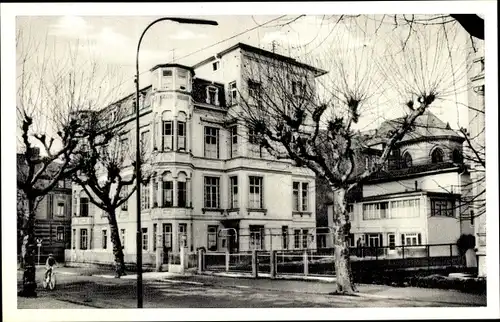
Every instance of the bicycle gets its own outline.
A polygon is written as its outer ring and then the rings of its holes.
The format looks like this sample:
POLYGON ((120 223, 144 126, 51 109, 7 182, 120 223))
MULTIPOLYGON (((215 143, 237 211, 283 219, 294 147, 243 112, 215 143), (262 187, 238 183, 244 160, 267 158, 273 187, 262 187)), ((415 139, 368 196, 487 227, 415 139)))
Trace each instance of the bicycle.
POLYGON ((56 276, 54 272, 52 267, 51 266, 50 271, 45 278, 43 282, 43 288, 45 289, 54 290, 56 285, 56 276))

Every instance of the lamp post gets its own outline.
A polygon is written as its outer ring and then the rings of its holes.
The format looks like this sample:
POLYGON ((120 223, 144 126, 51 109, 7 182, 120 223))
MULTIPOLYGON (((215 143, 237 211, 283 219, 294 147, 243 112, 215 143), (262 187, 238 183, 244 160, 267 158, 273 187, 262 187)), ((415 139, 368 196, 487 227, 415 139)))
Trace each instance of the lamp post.
POLYGON ((180 23, 187 24, 218 25, 217 21, 184 18, 168 17, 164 17, 156 20, 149 24, 144 30, 141 35, 137 46, 136 57, 136 73, 135 77, 136 93, 136 191, 137 203, 136 207, 137 213, 137 229, 136 236, 137 258, 137 308, 143 308, 142 283, 142 240, 141 217, 141 198, 140 194, 141 182, 141 170, 140 145, 139 117, 140 113, 139 98, 139 51, 142 40, 146 32, 150 27, 159 22, 168 20, 180 23))

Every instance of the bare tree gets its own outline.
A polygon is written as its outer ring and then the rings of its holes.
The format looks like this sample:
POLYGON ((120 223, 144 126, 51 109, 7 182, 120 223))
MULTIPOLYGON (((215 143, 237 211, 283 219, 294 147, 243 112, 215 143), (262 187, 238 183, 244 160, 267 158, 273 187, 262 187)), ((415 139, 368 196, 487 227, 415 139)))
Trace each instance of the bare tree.
POLYGON ((244 73, 243 84, 240 90, 241 105, 229 112, 233 117, 242 119, 246 124, 249 141, 256 142, 277 159, 292 159, 296 165, 310 169, 320 178, 327 182, 334 196, 334 233, 335 267, 337 279, 337 292, 352 293, 356 291, 351 272, 347 239, 350 229, 350 224, 347 209, 347 196, 351 191, 370 178, 384 167, 394 146, 412 129, 417 119, 439 98, 447 94, 450 73, 439 69, 447 59, 439 51, 443 33, 430 35, 419 31, 411 41, 411 45, 401 49, 404 40, 396 36, 384 51, 371 49, 366 46, 347 46, 340 44, 316 60, 317 65, 329 66, 330 73, 322 78, 321 70, 304 66, 291 59, 278 59, 247 53, 242 63, 244 73), (396 88, 397 99, 404 104, 405 115, 398 127, 377 135, 360 135, 355 126, 363 115, 373 112, 375 96, 386 91, 385 85, 396 88), (375 144, 381 146, 369 168, 358 168, 356 159, 362 151, 375 144))
POLYGON ((18 128, 18 150, 20 154, 17 171, 17 186, 27 202, 27 217, 23 226, 23 248, 25 249, 24 262, 23 289, 18 294, 22 296, 36 297, 35 254, 35 214, 38 204, 56 185, 58 181, 69 177, 78 169, 73 154, 83 134, 76 115, 82 110, 91 110, 98 105, 103 94, 103 78, 99 76, 99 66, 91 60, 82 59, 75 50, 70 50, 61 57, 56 50, 49 50, 49 43, 47 37, 41 41, 35 41, 27 28, 18 27, 16 36, 17 72, 17 97, 16 104, 18 128))
MULTIPOLYGON (((78 161, 78 170, 72 177, 75 182, 82 187, 91 202, 106 213, 109 223, 115 261, 115 277, 125 276, 125 269, 123 249, 119 235, 119 231, 116 213, 116 209, 126 202, 136 190, 136 170, 135 155, 129 151, 133 150, 126 139, 124 141, 127 124, 128 110, 115 104, 91 115, 86 119, 85 136, 76 153, 78 161)), ((148 152, 148 137, 141 141, 141 184, 147 185, 151 175, 146 158, 148 152)), ((132 99, 128 98, 129 104, 132 99)))

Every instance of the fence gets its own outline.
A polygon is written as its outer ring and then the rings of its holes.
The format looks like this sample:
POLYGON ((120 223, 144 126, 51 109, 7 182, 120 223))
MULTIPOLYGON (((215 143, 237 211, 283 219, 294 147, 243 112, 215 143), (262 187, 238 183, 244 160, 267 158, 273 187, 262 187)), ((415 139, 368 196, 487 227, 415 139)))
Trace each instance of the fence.
MULTIPOLYGON (((270 251, 258 250, 233 254, 228 252, 207 252, 200 250, 198 254, 201 265, 197 270, 201 271, 238 272, 251 273, 256 277, 260 274, 270 275, 272 277, 289 274, 300 275, 335 276, 334 253, 334 248, 324 248, 320 249, 284 250, 274 250, 270 251)), ((349 248, 352 272, 399 270, 413 270, 420 269, 429 270, 439 268, 456 267, 463 267, 461 257, 455 244, 436 244, 432 245, 393 246, 373 247, 365 247, 349 248)))

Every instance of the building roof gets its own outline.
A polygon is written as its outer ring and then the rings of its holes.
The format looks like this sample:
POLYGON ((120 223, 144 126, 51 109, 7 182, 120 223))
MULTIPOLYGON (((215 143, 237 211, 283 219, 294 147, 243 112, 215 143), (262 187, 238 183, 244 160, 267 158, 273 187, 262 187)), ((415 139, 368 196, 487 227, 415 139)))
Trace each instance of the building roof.
POLYGON ((406 179, 414 177, 418 177, 427 175, 431 172, 437 171, 441 172, 452 171, 457 171, 457 172, 466 170, 465 165, 461 165, 451 162, 443 162, 439 163, 432 163, 428 164, 416 165, 411 167, 400 169, 395 169, 387 171, 382 170, 378 172, 372 174, 369 179, 370 182, 390 181, 399 179, 404 178, 406 179))
MULTIPOLYGON (((427 139, 448 139, 463 142, 464 138, 455 131, 451 129, 450 125, 445 123, 430 111, 426 110, 422 115, 418 117, 415 123, 414 129, 406 134, 398 144, 407 143, 410 141, 415 141, 427 139)), ((400 127, 403 124, 405 117, 402 117, 385 121, 380 126, 373 134, 373 130, 369 133, 361 133, 364 134, 370 134, 375 136, 370 140, 369 145, 372 145, 380 143, 387 138, 388 132, 400 127)))
POLYGON ((190 67, 185 65, 174 63, 167 63, 165 64, 160 64, 156 65, 149 70, 152 71, 153 71, 157 69, 158 68, 165 68, 169 67, 176 68, 181 68, 189 70, 194 76, 194 71, 193 67, 190 67))
POLYGON ((263 56, 287 62, 299 67, 308 69, 314 72, 316 77, 324 75, 329 72, 298 61, 296 59, 286 56, 278 54, 256 47, 246 44, 242 43, 238 43, 198 63, 193 66, 194 69, 213 61, 237 49, 242 49, 246 51, 252 52, 263 56))

